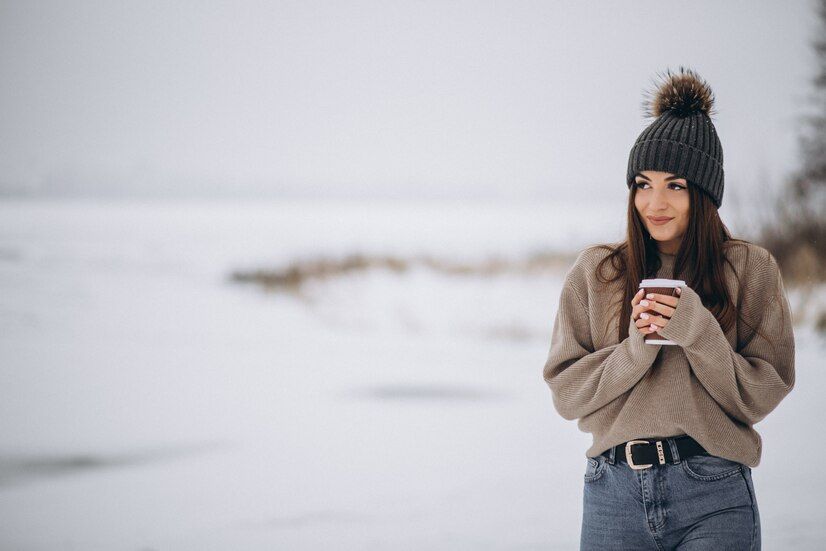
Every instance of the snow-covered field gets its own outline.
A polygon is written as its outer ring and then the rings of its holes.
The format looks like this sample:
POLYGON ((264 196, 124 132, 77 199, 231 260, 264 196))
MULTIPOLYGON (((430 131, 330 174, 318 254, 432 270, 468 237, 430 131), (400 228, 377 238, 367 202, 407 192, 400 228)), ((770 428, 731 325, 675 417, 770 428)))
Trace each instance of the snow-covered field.
MULTIPOLYGON (((515 259, 544 250, 572 253, 590 243, 621 239, 625 205, 538 204, 528 205, 253 202, 63 202, 3 200, 0 211, 0 550, 171 550, 574 549, 578 548, 585 453, 591 438, 556 414, 541 374, 564 271, 494 276, 444 276, 421 267, 401 274, 378 270, 309 283, 305 299, 230 281, 232 271, 282 267, 298 260, 360 252, 408 257, 425 254, 452 260, 515 259)), ((823 339, 804 326, 797 328, 797 384, 791 395, 757 427, 765 442, 762 462, 753 472, 762 519, 764 549, 819 549, 826 541, 822 427, 826 412, 823 339)))

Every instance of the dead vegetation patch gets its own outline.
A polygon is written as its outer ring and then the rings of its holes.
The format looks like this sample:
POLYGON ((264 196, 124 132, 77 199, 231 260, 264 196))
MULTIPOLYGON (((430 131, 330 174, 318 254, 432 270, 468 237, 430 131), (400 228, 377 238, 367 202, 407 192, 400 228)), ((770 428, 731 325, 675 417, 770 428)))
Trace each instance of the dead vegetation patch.
POLYGON ((284 267, 272 269, 238 270, 232 272, 230 278, 233 282, 257 284, 268 290, 298 293, 306 282, 313 280, 323 280, 376 269, 386 270, 401 274, 417 267, 422 267, 444 275, 457 276, 476 276, 489 277, 510 274, 528 275, 543 272, 552 272, 566 269, 571 266, 576 258, 576 253, 548 252, 539 252, 522 259, 509 259, 501 257, 494 257, 478 261, 456 261, 425 255, 407 258, 389 255, 350 254, 340 258, 321 257, 313 259, 295 261, 284 267))

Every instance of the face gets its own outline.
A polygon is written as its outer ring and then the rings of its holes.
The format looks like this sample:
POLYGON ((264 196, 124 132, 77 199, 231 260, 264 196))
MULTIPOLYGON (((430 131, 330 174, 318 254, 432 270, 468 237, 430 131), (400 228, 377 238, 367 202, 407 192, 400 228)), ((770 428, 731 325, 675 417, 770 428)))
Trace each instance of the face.
POLYGON ((636 195, 634 200, 636 209, 640 217, 651 236, 656 241, 660 251, 669 254, 675 254, 685 233, 688 226, 690 201, 687 181, 668 172, 648 171, 642 171, 635 176, 636 195))

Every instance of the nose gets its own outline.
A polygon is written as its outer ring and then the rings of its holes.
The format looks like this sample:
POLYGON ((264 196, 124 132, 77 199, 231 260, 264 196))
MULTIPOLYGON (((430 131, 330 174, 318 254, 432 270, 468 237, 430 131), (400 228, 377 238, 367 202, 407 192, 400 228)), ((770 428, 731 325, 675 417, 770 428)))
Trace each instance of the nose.
POLYGON ((668 204, 667 199, 666 192, 665 188, 661 190, 653 190, 650 196, 650 207, 656 211, 661 210, 665 210, 668 204))

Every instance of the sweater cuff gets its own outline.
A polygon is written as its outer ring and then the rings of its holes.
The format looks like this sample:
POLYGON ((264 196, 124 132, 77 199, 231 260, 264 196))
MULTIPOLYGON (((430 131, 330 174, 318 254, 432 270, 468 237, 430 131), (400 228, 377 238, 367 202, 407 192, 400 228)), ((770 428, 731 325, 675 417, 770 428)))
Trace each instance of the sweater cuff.
POLYGON ((672 316, 664 328, 658 330, 659 335, 685 348, 691 346, 697 339, 711 328, 710 323, 716 320, 709 310, 703 305, 701 297, 689 286, 682 286, 678 303, 672 316))
POLYGON ((640 366, 649 367, 654 361, 662 346, 661 344, 645 344, 644 336, 638 329, 632 318, 629 323, 628 336, 628 350, 633 362, 640 366))

